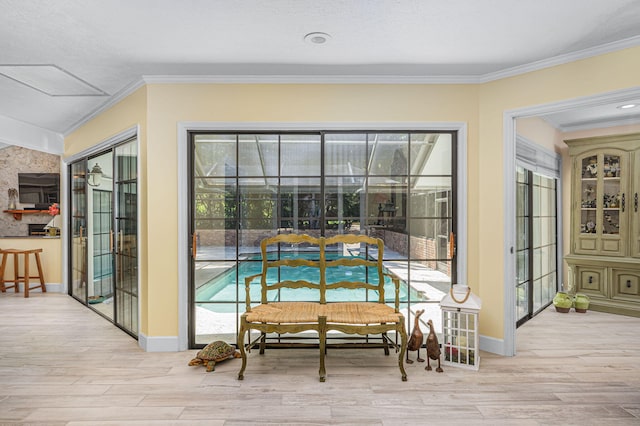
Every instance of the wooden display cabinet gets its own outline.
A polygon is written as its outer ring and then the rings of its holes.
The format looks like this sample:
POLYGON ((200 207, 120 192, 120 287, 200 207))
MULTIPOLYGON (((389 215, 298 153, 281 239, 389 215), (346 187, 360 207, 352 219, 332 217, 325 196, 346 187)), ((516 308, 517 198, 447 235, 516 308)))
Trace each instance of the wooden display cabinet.
POLYGON ((566 140, 572 162, 571 227, 571 243, 570 254, 565 257, 569 268, 570 289, 587 294, 591 299, 591 309, 640 317, 640 216, 638 204, 638 193, 640 189, 640 133, 615 136, 566 140))

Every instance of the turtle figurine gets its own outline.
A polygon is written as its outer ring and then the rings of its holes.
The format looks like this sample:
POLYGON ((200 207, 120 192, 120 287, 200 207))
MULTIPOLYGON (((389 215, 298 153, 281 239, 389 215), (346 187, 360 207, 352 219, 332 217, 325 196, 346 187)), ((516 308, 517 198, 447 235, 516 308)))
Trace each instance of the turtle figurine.
POLYGON ((201 365, 207 366, 207 372, 215 371, 215 363, 223 361, 232 358, 240 358, 241 356, 239 352, 232 346, 222 341, 214 341, 206 346, 201 350, 197 352, 196 357, 189 362, 188 366, 201 365))

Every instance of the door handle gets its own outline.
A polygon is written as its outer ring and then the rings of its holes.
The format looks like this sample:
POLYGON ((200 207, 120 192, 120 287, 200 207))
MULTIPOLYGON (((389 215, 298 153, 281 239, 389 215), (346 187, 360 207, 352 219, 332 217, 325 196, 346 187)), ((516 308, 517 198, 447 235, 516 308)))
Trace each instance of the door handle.
POLYGON ((112 252, 113 252, 114 248, 114 234, 113 230, 110 230, 109 237, 109 251, 112 252))
POLYGON ((198 234, 194 233, 192 235, 192 257, 195 259, 197 255, 197 235, 198 234))

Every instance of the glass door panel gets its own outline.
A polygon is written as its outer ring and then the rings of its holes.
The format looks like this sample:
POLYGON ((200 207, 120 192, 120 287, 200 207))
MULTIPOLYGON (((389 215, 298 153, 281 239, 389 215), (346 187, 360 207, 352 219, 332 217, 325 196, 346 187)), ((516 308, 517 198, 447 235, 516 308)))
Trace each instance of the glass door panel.
MULTIPOLYGON (((191 291, 193 303, 190 314, 190 322, 196 326, 190 329, 191 339, 196 344, 207 344, 216 339, 232 341, 236 331, 237 315, 237 293, 238 289, 236 269, 237 246, 246 246, 246 252, 260 252, 254 243, 255 238, 248 234, 242 243, 238 243, 239 197, 247 204, 252 197, 250 188, 265 188, 267 170, 277 173, 277 156, 275 166, 269 156, 264 157, 263 152, 273 149, 270 136, 241 135, 238 142, 241 167, 245 176, 252 176, 242 179, 248 186, 238 189, 236 159, 236 135, 209 134, 205 135, 195 135, 191 152, 192 160, 192 246, 191 291), (270 165, 264 163, 265 158, 270 165)), ((251 222, 251 209, 242 208, 246 222, 251 222)), ((261 204, 267 201, 260 198, 261 204)))
POLYGON ((138 263, 137 240, 137 140, 132 140, 115 148, 115 182, 114 187, 116 195, 114 246, 115 250, 116 285, 115 289, 116 307, 115 322, 126 331, 135 336, 138 336, 138 263))
POLYGON ((517 175, 516 224, 517 228, 516 293, 516 311, 517 325, 521 325, 551 303, 557 289, 557 234, 556 179, 537 174, 518 166, 517 175))
POLYGON ((89 285, 87 289, 89 306, 112 320, 114 315, 113 292, 114 281, 113 270, 113 229, 112 225, 113 209, 112 205, 113 193, 113 174, 112 169, 113 155, 111 151, 102 155, 88 159, 88 164, 92 165, 92 170, 101 170, 100 174, 89 175, 87 190, 89 202, 88 211, 89 227, 91 231, 88 237, 88 252, 91 256, 88 266, 89 285))
POLYGON ((517 181, 516 186, 517 196, 516 200, 517 252, 516 268, 517 272, 516 281, 516 317, 517 321, 526 320, 530 312, 529 306, 530 302, 530 298, 531 284, 529 271, 530 267, 530 250, 529 225, 530 219, 529 186, 529 173, 524 169, 518 166, 517 171, 517 181))
POLYGON ((70 177, 71 194, 70 199, 70 210, 71 214, 69 231, 70 237, 70 269, 69 280, 70 278, 69 292, 71 296, 81 301, 86 303, 87 299, 87 212, 86 179, 87 164, 86 160, 82 160, 70 165, 70 177))

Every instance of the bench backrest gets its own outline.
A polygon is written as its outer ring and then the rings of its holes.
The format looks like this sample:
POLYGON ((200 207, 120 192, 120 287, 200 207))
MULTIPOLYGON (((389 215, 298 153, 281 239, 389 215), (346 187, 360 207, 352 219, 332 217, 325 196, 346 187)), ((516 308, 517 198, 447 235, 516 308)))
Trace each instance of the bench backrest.
POLYGON ((370 290, 377 293, 377 300, 371 300, 380 303, 385 303, 385 277, 392 278, 396 287, 396 310, 399 302, 397 278, 383 271, 384 242, 380 239, 362 235, 350 234, 334 236, 328 238, 297 234, 282 234, 264 239, 261 242, 262 266, 261 273, 245 278, 247 297, 247 311, 250 311, 250 283, 259 276, 261 281, 261 304, 269 303, 268 292, 288 288, 292 289, 299 288, 313 289, 318 302, 327 304, 327 290, 348 289, 359 290, 370 290), (289 268, 302 268, 298 279, 281 279, 281 270, 289 268))

